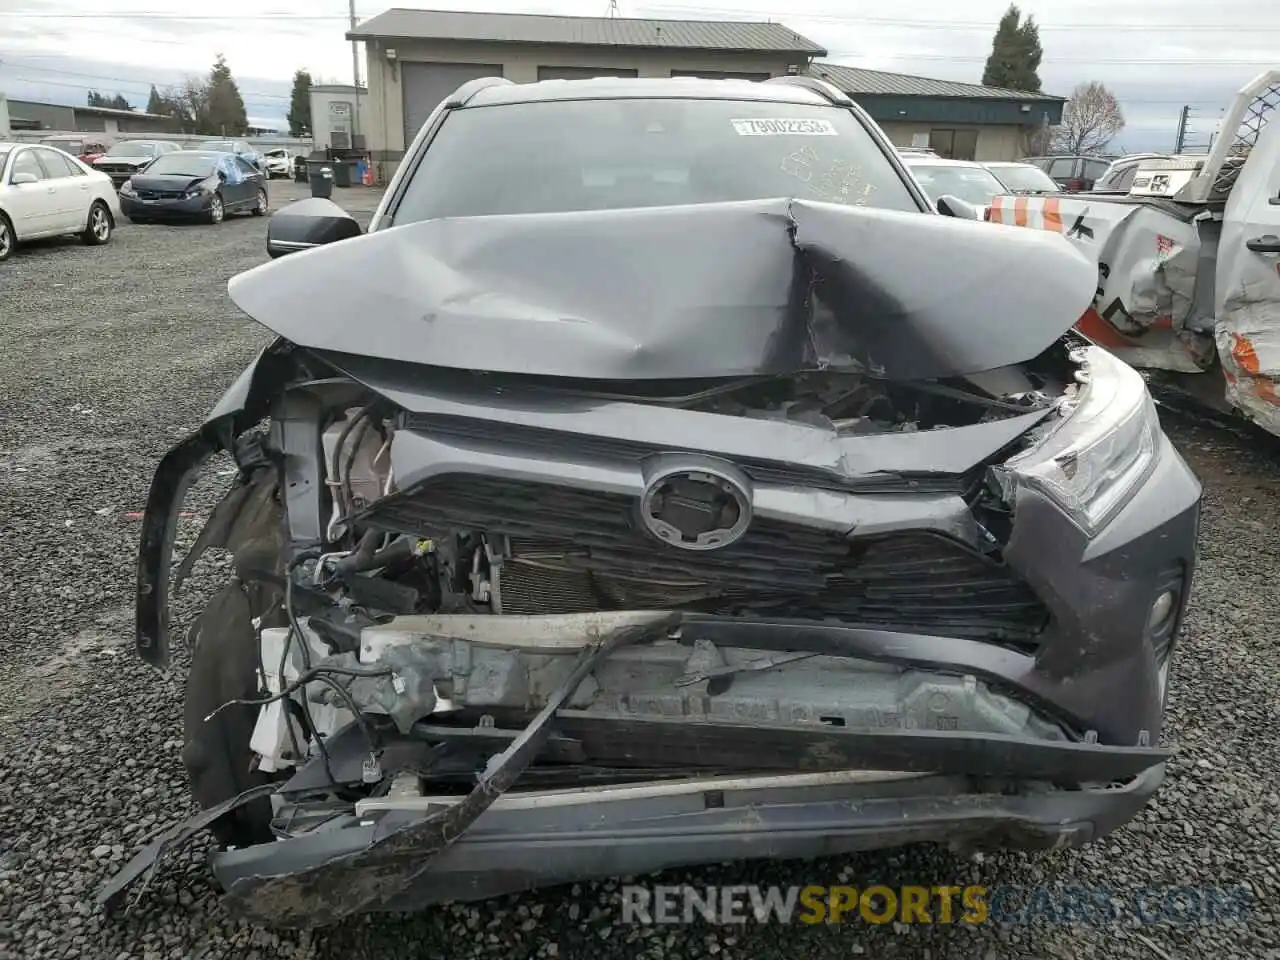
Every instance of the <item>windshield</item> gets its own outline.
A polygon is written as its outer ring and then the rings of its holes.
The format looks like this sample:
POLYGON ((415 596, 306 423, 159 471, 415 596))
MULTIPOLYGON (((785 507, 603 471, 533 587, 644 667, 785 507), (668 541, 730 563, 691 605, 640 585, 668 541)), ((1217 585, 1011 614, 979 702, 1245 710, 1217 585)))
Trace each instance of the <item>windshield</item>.
POLYGON ((1059 187, 1042 169, 1028 165, 1011 165, 992 168, 997 178, 1011 191, 1045 192, 1059 192, 1059 187))
POLYGON ((172 152, 159 158, 146 168, 147 175, 167 175, 197 177, 210 177, 214 172, 217 161, 216 156, 204 154, 183 152, 172 152))
POLYGON ((115 143, 107 152, 106 156, 117 157, 149 157, 156 155, 156 144, 149 142, 126 142, 115 143))
POLYGON ((972 204, 988 205, 993 197, 1005 192, 1005 187, 991 172, 982 167, 956 166, 921 163, 909 163, 909 168, 930 198, 936 201, 941 195, 951 195, 972 204))
POLYGON ((751 101, 679 99, 616 99, 522 103, 462 109, 450 113, 409 180, 393 218, 399 224, 434 218, 595 210, 783 198, 795 198, 916 212, 921 208, 885 155, 851 112, 834 107, 751 101))
POLYGON ((222 152, 235 152, 233 141, 211 141, 202 144, 200 149, 204 150, 222 152))

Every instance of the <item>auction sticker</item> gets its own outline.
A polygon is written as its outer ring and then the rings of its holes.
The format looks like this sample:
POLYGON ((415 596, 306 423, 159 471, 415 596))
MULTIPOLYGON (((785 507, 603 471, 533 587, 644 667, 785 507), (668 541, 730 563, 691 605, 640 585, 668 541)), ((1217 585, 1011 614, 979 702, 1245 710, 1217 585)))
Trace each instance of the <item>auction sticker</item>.
POLYGON ((736 133, 741 136, 768 136, 789 135, 812 136, 837 136, 838 132, 830 121, 821 119, 760 118, 756 119, 732 119, 731 122, 736 133))

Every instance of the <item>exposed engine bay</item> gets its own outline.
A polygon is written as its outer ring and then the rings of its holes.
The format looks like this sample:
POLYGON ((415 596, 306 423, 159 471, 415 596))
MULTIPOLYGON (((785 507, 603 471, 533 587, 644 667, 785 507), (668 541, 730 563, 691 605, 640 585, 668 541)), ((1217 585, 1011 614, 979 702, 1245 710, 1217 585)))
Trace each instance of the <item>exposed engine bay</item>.
MULTIPOLYGON (((503 443, 503 455, 549 442, 544 433, 402 409, 385 399, 330 380, 305 389, 312 399, 327 393, 341 403, 309 408, 320 428, 315 501, 324 521, 322 541, 295 551, 287 576, 288 625, 261 629, 262 691, 274 697, 307 674, 307 699, 291 710, 281 698, 262 708, 252 740, 262 771, 282 771, 314 756, 321 740, 366 714, 384 715, 407 737, 418 724, 514 717, 545 702, 586 640, 675 611, 725 618, 784 618, 970 636, 1030 649, 1049 616, 1044 605, 1000 560, 1000 506, 980 467, 959 478, 873 476, 860 481, 756 460, 730 462, 701 452, 645 451, 597 436, 580 451, 584 464, 625 457, 640 464, 647 485, 638 499, 618 490, 562 485, 461 465, 434 445, 448 443, 479 459, 481 438, 503 443), (849 541, 847 524, 820 511, 809 517, 760 515, 760 487, 801 481, 823 486, 834 499, 844 488, 896 493, 924 490, 990 514, 990 527, 956 528, 953 517, 935 528, 896 530, 849 541), (439 470, 396 471, 421 449, 439 470), (503 617, 510 628, 483 626, 487 616, 503 617), (552 640, 550 623, 577 640, 552 640)), ((976 679, 904 673, 862 662, 794 654, 775 659, 705 638, 620 654, 570 698, 569 706, 626 716, 765 716, 821 725, 936 727, 1066 738, 1026 708, 999 707, 976 679), (868 669, 882 679, 866 686, 868 669)), ((1033 367, 1012 368, 950 383, 888 384, 861 373, 831 371, 707 383, 649 384, 640 396, 600 390, 591 382, 532 386, 529 395, 564 403, 582 399, 748 420, 780 422, 824 438, 884 436, 986 424, 1049 413, 1076 389, 1066 340, 1033 367)), ((286 413, 262 444, 287 463, 293 431, 286 413)), ((306 543, 306 527, 292 530, 296 544, 306 543)), ((573 437, 554 440, 574 456, 573 437)))

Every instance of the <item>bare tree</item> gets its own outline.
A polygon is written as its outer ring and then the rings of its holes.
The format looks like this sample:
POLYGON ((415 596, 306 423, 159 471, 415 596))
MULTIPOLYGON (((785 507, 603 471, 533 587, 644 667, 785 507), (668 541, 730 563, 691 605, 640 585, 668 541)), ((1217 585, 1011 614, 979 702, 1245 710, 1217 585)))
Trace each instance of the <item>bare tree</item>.
POLYGON ((1101 152, 1126 125, 1116 97, 1101 82, 1091 81, 1076 86, 1064 107, 1062 123, 1055 129, 1053 144, 1055 152, 1068 155, 1088 155, 1101 152))

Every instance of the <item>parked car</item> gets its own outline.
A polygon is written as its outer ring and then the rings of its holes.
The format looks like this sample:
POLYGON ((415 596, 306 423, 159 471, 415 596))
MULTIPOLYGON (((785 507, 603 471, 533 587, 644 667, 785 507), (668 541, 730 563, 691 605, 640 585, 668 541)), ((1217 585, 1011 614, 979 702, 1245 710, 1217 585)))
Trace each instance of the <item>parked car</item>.
POLYGON ((245 160, 261 172, 267 173, 265 159, 259 151, 245 140, 241 139, 233 139, 231 140, 213 140, 202 143, 195 149, 208 152, 219 152, 235 154, 245 160))
POLYGON ((518 84, 497 77, 470 82, 445 98, 416 134, 366 232, 331 199, 300 199, 268 222, 269 262, 229 281, 229 298, 274 337, 199 427, 158 462, 141 526, 135 611, 138 655, 158 668, 169 663, 170 558, 188 479, 214 453, 236 458, 236 479, 173 578, 179 584, 205 549, 230 550, 234 576, 191 625, 182 756, 202 813, 158 837, 99 892, 110 910, 161 855, 209 824, 228 847, 210 858, 231 915, 290 927, 589 878, 756 856, 806 857, 911 841, 1053 849, 1095 841, 1137 814, 1160 785, 1169 751, 1159 746, 1168 675, 1195 565, 1200 485, 1166 437, 1140 375, 1069 331, 1097 288, 1097 269, 1060 237, 940 214, 870 116, 836 88, 806 76, 766 81, 610 78, 518 84))
POLYGON ((995 175, 1010 193, 1036 195, 1060 192, 1060 186, 1040 168, 1032 164, 1020 162, 985 162, 984 166, 995 175))
POLYGON ((203 219, 211 223, 220 223, 228 213, 247 212, 259 217, 267 212, 269 200, 265 174, 235 154, 207 151, 175 151, 158 158, 141 173, 136 174, 123 184, 120 191, 120 203, 124 214, 137 224, 163 219, 203 219))
POLYGON ((95 169, 108 175, 117 189, 129 178, 152 162, 156 157, 179 150, 180 146, 172 141, 158 140, 127 140, 115 143, 100 157, 92 163, 95 169))
POLYGON ((1104 158, 1088 156, 1047 156, 1023 158, 1020 162, 1031 164, 1045 171, 1058 185, 1062 190, 1069 192, 1081 192, 1091 190, 1096 180, 1104 173, 1111 162, 1110 158, 1104 158))
POLYGON ((909 155, 902 158, 928 196, 936 202, 943 195, 954 196, 984 211, 990 204, 992 198, 1007 191, 1005 186, 985 165, 975 162, 909 155))
POLYGON ((934 149, 926 147, 922 148, 914 147, 904 147, 898 149, 899 154, 903 156, 914 156, 937 157, 938 155, 934 149))
POLYGON ((292 151, 286 148, 276 148, 267 151, 263 154, 265 170, 269 178, 282 177, 291 177, 294 172, 294 155, 292 151))
POLYGON ((1118 195, 1127 194, 1133 184, 1133 180, 1144 161, 1156 159, 1174 159, 1170 155, 1155 153, 1139 153, 1125 156, 1112 161, 1091 187, 1091 192, 1118 195))
POLYGON ((58 135, 45 138, 39 141, 41 145, 58 149, 75 156, 86 164, 91 164, 106 153, 109 147, 109 141, 105 138, 92 135, 58 135))
POLYGON ((110 179, 62 150, 49 147, 0 142, 0 262, 9 259, 20 242, 64 235, 78 235, 86 245, 103 245, 110 241, 120 209, 110 179))

